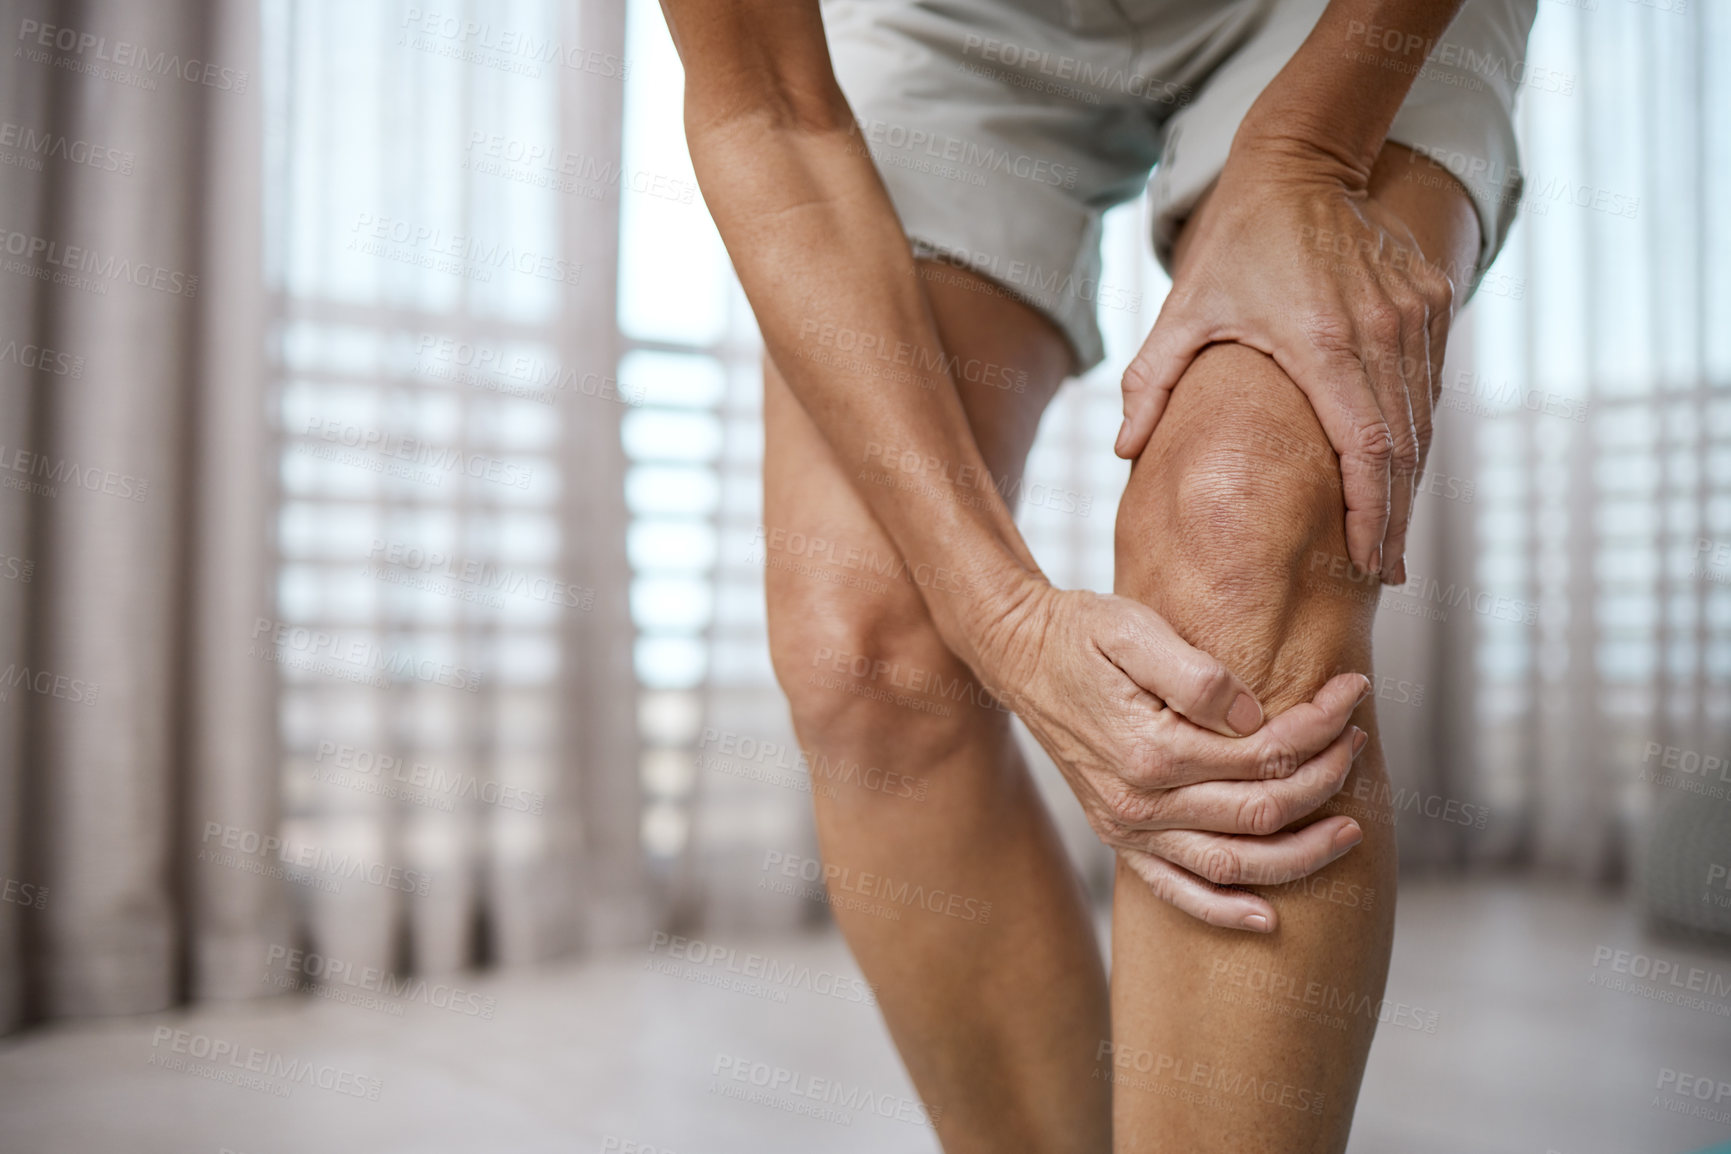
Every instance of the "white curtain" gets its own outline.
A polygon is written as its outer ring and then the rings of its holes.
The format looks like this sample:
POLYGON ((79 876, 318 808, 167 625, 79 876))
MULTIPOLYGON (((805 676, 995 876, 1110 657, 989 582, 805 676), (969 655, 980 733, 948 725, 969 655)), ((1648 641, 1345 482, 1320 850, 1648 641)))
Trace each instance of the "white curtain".
POLYGON ((272 668, 246 657, 247 627, 269 590, 258 266, 256 15, 249 5, 183 0, 142 7, 94 1, 80 4, 18 3, 7 12, 13 46, 0 69, 6 135, 0 199, 7 207, 5 276, 0 276, 0 431, 6 466, 0 502, 0 836, 0 1028, 34 1017, 147 1012, 186 996, 223 997, 251 991, 233 967, 280 933, 282 905, 274 887, 249 872, 196 870, 194 813, 269 830, 276 814, 272 668))
POLYGON ((615 291, 621 198, 639 194, 620 171, 624 15, 616 4, 480 3, 386 10, 321 0, 172 0, 152 5, 38 2, 8 8, 16 48, 0 62, 5 260, 0 295, 0 834, 0 1030, 40 1017, 146 1012, 186 999, 259 997, 310 983, 328 963, 406 976, 642 940, 657 916, 641 853, 636 693, 631 666, 615 291))
POLYGON ((1731 591, 1716 543, 1731 536, 1731 226, 1731 91, 1717 62, 1731 47, 1731 13, 1721 6, 1600 1, 1596 6, 1543 4, 1526 62, 1547 83, 1522 91, 1521 126, 1525 180, 1519 225, 1469 316, 1471 357, 1451 366, 1438 467, 1475 481, 1474 500, 1434 502, 1433 545, 1444 577, 1533 612, 1457 613, 1436 626, 1431 660, 1445 691, 1442 733, 1428 768, 1441 789, 1489 807, 1488 829, 1458 829, 1433 844, 1437 859, 1502 861, 1607 884, 1635 879, 1652 915, 1675 924, 1731 930, 1731 918, 1705 895, 1709 864, 1731 850, 1731 781, 1702 766, 1727 754, 1731 711, 1731 591))
POLYGON ((293 872, 298 945, 352 965, 437 974, 481 961, 522 962, 643 937, 654 916, 642 869, 623 496, 622 397, 614 378, 618 222, 622 200, 638 194, 619 166, 626 51, 618 6, 553 2, 381 8, 317 0, 269 0, 264 5, 267 241, 273 417, 280 470, 277 603, 265 614, 282 676, 283 840, 290 854, 355 863, 386 880, 330 887, 324 868, 293 872))

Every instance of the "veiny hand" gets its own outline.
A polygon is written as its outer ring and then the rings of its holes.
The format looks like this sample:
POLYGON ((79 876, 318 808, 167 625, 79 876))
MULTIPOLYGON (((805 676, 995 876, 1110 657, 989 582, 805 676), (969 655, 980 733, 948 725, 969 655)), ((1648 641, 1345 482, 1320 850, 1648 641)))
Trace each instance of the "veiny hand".
POLYGON ((1356 565, 1394 585, 1405 581, 1404 544, 1416 485, 1429 444, 1454 291, 1449 277, 1425 260, 1407 228, 1367 196, 1368 176, 1325 152, 1290 139, 1258 139, 1241 132, 1216 187, 1192 223, 1172 290, 1151 333, 1123 377, 1125 421, 1114 446, 1120 457, 1133 458, 1143 450, 1179 378, 1199 351, 1211 342, 1235 341, 1269 354, 1306 394, 1340 459, 1345 499, 1348 552, 1356 565))
POLYGON ((1338 791, 1367 736, 1347 718, 1371 688, 1363 674, 1342 674, 1329 681, 1314 698, 1262 724, 1262 710, 1245 686, 1223 665, 1184 642, 1156 611, 1129 599, 1058 589, 1030 579, 976 651, 976 665, 989 689, 1018 713, 1064 773, 1095 831, 1169 904, 1213 925, 1267 932, 1277 923, 1271 903, 1232 884, 1278 884, 1308 875, 1349 851, 1364 836, 1355 821, 1336 814, 1293 832, 1276 832, 1314 810, 1338 791))

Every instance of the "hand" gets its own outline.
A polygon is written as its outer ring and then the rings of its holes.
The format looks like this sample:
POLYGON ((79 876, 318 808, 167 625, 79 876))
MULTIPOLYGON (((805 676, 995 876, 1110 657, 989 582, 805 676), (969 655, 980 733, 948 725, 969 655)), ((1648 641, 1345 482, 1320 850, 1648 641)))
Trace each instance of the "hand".
POLYGON ((974 665, 991 691, 1017 712, 1063 772, 1093 828, 1167 903, 1213 925, 1267 932, 1277 924, 1273 905, 1254 893, 1222 887, 1253 883, 1278 884, 1308 875, 1344 854, 1363 838, 1352 819, 1333 815, 1294 832, 1278 832, 1337 793, 1367 735, 1346 721, 1371 688, 1363 674, 1342 674, 1329 681, 1311 702, 1296 706, 1263 725, 1261 708, 1243 684, 1220 663, 1185 643, 1154 610, 1129 599, 1062 590, 1030 578, 975 652, 974 665))
POLYGON ((1122 378, 1125 420, 1114 448, 1127 459, 1140 454, 1165 407, 1169 393, 1197 353, 1211 342, 1239 342, 1271 356, 1306 394, 1340 460, 1345 500, 1348 553, 1355 564, 1392 585, 1405 582, 1404 545, 1417 481, 1428 449, 1454 293, 1452 281, 1424 258, 1409 229, 1367 195, 1368 173, 1296 140, 1259 138, 1241 131, 1216 187, 1191 225, 1170 294, 1152 331, 1122 378))

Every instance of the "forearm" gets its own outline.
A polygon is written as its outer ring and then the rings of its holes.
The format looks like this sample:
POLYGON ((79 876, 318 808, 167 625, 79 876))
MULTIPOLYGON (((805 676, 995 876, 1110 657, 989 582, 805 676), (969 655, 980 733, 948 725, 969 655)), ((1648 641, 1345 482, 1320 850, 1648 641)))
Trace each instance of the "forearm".
POLYGON ((1263 144, 1291 142, 1329 153, 1365 181, 1420 67, 1461 7, 1463 0, 1332 0, 1309 37, 1254 104, 1240 128, 1237 140, 1263 144))
POLYGON ((819 90, 793 100, 766 87, 757 99, 739 97, 740 82, 730 82, 731 101, 718 100, 712 90, 723 81, 688 66, 687 132, 699 184, 757 317, 769 356, 851 476, 889 456, 918 465, 893 469, 897 485, 860 485, 860 491, 910 566, 933 565, 958 574, 961 580, 921 588, 944 639, 972 663, 971 640, 984 624, 981 613, 1039 574, 974 440, 899 221, 839 93, 819 90))

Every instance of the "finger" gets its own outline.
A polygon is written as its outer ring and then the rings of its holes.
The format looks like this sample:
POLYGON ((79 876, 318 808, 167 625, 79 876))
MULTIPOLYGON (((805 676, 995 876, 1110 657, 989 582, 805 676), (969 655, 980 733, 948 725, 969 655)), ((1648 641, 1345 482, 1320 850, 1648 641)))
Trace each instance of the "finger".
POLYGON ((1408 334, 1407 317, 1400 303, 1378 285, 1372 285, 1361 295, 1353 311, 1361 358, 1390 438, 1388 481, 1388 518, 1382 540, 1375 543, 1381 548, 1379 573, 1387 573, 1395 555, 1390 552, 1388 538, 1398 530, 1404 532, 1404 518, 1410 512, 1416 445, 1416 436, 1402 359, 1408 334))
POLYGON ((1383 584, 1398 586, 1405 583, 1404 549, 1415 496, 1416 476, 1409 473, 1403 476, 1398 474, 1391 476, 1391 502, 1389 522, 1383 547, 1384 569, 1383 584))
POLYGON ((1316 325, 1310 333, 1299 332, 1276 344, 1271 354, 1305 394, 1339 458, 1346 509, 1345 524, 1349 557, 1360 570, 1372 574, 1381 573, 1381 550, 1389 513, 1389 471, 1394 442, 1370 381, 1351 339, 1332 325, 1316 325))
POLYGON ((1246 885, 1279 886, 1309 876, 1347 853, 1363 840, 1363 830, 1349 817, 1341 815, 1323 819, 1296 831, 1258 838, 1207 833, 1190 830, 1153 831, 1145 835, 1144 849, 1215 885, 1239 886, 1246 885))
POLYGON ((1202 347, 1207 343, 1205 335, 1187 319, 1183 305, 1169 296, 1153 328, 1123 375, 1122 384, 1124 420, 1115 442, 1114 451, 1121 458, 1134 459, 1143 449, 1162 415, 1171 391, 1202 347))
POLYGON ((1262 709, 1246 685, 1220 662, 1185 642, 1157 612, 1128 599, 1112 598, 1109 603, 1115 618, 1113 631, 1102 639, 1102 652, 1133 681, 1193 724, 1233 737, 1251 734, 1263 723, 1262 709))
POLYGON ((1368 736, 1356 726, 1351 726, 1323 751, 1288 778, 1259 782, 1208 781, 1166 791, 1146 800, 1151 817, 1137 826, 1146 829, 1188 829, 1264 837, 1280 832, 1285 826, 1312 813, 1338 792, 1368 736))
POLYGON ((1438 273, 1433 282, 1438 287, 1433 290, 1436 294, 1428 309, 1427 352, 1430 369, 1430 410, 1433 414, 1440 398, 1444 382, 1444 368, 1447 344, 1452 318, 1449 307, 1452 299, 1452 283, 1438 273))
MULTIPOLYGON (((1390 584, 1402 584, 1405 579, 1404 552, 1413 508, 1431 436, 1430 365, 1427 349, 1427 318, 1425 304, 1415 290, 1397 289, 1395 299, 1402 318, 1398 365, 1400 396, 1404 399, 1412 436, 1412 471, 1406 474, 1404 484, 1398 464, 1402 455, 1397 447, 1397 467, 1391 477, 1391 517, 1384 545, 1384 568, 1390 584)), ((1388 407, 1393 410, 1395 402, 1391 399, 1388 407)))
MULTIPOLYGON (((1434 435, 1435 408, 1442 389, 1447 337, 1451 320, 1452 283, 1438 272, 1432 279, 1425 329, 1425 362, 1428 374, 1424 394, 1426 403, 1421 409, 1415 404, 1415 414, 1421 421, 1419 428, 1421 460, 1428 456, 1428 450, 1434 435)), ((1404 555, 1401 559, 1392 583, 1403 584, 1407 578, 1404 555)))
POLYGON ((1119 850, 1119 858, 1163 901, 1199 920, 1217 927, 1270 933, 1279 924, 1273 905, 1265 899, 1248 892, 1215 886, 1156 856, 1131 849, 1119 850))
POLYGON ((1248 738, 1225 738, 1166 712, 1156 718, 1146 759, 1125 765, 1119 773, 1138 788, 1168 790, 1207 781, 1257 781, 1289 777, 1340 737, 1354 709, 1371 692, 1371 683, 1363 674, 1352 673, 1335 676, 1308 702, 1298 704, 1275 716, 1248 738))

